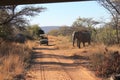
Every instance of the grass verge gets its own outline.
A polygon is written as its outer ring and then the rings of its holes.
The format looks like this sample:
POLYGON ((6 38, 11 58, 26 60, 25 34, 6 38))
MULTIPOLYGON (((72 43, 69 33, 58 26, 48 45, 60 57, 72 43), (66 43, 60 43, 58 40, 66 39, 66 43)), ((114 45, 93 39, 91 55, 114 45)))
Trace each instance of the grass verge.
POLYGON ((24 78, 24 76, 20 77, 17 75, 21 75, 25 74, 26 67, 27 68, 28 68, 31 55, 32 51, 32 47, 33 47, 35 43, 31 42, 32 41, 28 41, 24 44, 14 43, 9 42, 5 42, 3 41, 0 45, 0 80, 14 80, 14 78, 22 78, 20 79, 24 78))

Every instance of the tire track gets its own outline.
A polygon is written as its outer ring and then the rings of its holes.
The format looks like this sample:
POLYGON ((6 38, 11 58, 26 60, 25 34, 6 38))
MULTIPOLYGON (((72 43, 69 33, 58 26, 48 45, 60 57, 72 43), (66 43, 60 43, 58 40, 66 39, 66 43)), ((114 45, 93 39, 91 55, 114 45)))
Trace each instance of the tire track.
POLYGON ((44 68, 41 64, 40 66, 41 70, 40 68, 41 72, 41 80, 46 80, 45 77, 45 73, 44 68))
MULTIPOLYGON (((68 73, 62 65, 60 65, 61 67, 68 76, 69 76, 70 80, 74 80, 74 79, 69 73, 69 71, 68 73)), ((55 59, 57 59, 60 64, 62 62, 57 58, 55 59)))
MULTIPOLYGON (((62 69, 63 67, 64 72, 66 72, 67 76, 68 74, 71 79, 72 80, 101 80, 97 78, 96 79, 95 75, 93 75, 90 71, 85 68, 84 68, 81 66, 75 66, 74 71, 69 70, 65 67, 61 65, 62 69)), ((62 59, 56 58, 61 64, 63 62, 62 59)))
MULTIPOLYGON (((55 64, 42 64, 42 67, 41 68, 42 68, 42 74, 41 74, 41 78, 42 80, 74 80, 69 76, 70 75, 65 72, 65 70, 61 67, 61 65, 55 65, 55 64), (47 67, 51 68, 51 69, 48 69, 47 67), (55 69, 55 68, 57 68, 55 69), (52 70, 53 69, 53 70, 52 70)), ((52 56, 50 58, 42 58, 41 62, 54 62, 54 63, 60 63, 58 60, 57 61, 55 57, 52 57, 52 56)), ((44 53, 45 54, 45 53, 44 53)))

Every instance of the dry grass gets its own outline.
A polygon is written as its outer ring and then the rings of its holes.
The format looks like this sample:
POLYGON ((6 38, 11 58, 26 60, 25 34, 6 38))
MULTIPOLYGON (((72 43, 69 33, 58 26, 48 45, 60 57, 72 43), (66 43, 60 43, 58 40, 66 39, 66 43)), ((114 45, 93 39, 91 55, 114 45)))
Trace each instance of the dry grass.
POLYGON ((52 38, 50 39, 54 42, 56 50, 57 49, 62 49, 63 50, 68 49, 72 49, 73 47, 69 45, 72 45, 70 41, 70 38, 68 37, 59 36, 57 37, 51 36, 48 38, 52 38))
POLYGON ((0 76, 0 80, 2 76, 3 79, 11 79, 14 77, 12 76, 18 75, 24 72, 24 67, 25 67, 24 63, 20 58, 18 55, 14 55, 10 54, 10 55, 4 57, 4 59, 2 61, 3 64, 1 66, 1 70, 0 70, 2 75, 0 76), (4 76, 4 77, 3 78, 3 76, 4 76))
POLYGON ((95 70, 95 74, 98 76, 106 78, 113 74, 118 74, 120 71, 120 61, 119 63, 120 59, 120 47, 118 45, 106 46, 103 44, 97 44, 99 45, 94 45, 93 50, 91 47, 91 53, 93 54, 90 55, 90 59, 92 63, 92 69, 95 70), (117 53, 118 56, 116 56, 116 51, 117 53))
POLYGON ((107 46, 101 43, 96 43, 98 44, 92 43, 91 45, 87 45, 86 43, 86 47, 83 47, 81 43, 81 48, 80 49, 76 46, 76 42, 75 45, 75 47, 72 46, 71 38, 70 37, 58 36, 59 37, 51 36, 47 36, 49 37, 48 40, 49 38, 52 43, 53 44, 54 44, 56 49, 64 50, 65 51, 66 50, 65 54, 66 53, 68 53, 70 55, 79 54, 77 55, 81 54, 79 55, 85 55, 89 56, 93 54, 102 53, 106 52, 105 51, 105 47, 106 48, 110 51, 119 51, 120 53, 120 47, 116 45, 111 46, 107 46))
POLYGON ((13 80, 13 77, 17 75, 22 74, 24 73, 25 69, 28 65, 28 64, 30 57, 31 50, 35 43, 29 41, 24 44, 14 43, 6 42, 2 42, 0 46, 0 80, 13 80))
POLYGON ((30 49, 32 49, 34 45, 35 47, 36 43, 35 41, 27 41, 25 44, 25 46, 29 48, 30 49))

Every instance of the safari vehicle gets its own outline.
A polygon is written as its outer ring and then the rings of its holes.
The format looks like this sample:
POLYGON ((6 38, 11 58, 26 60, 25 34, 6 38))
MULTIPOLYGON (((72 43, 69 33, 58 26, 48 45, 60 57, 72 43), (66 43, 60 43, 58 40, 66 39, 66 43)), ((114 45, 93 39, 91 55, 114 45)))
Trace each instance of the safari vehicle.
POLYGON ((48 45, 48 36, 45 34, 40 34, 40 45, 43 44, 44 44, 48 45))

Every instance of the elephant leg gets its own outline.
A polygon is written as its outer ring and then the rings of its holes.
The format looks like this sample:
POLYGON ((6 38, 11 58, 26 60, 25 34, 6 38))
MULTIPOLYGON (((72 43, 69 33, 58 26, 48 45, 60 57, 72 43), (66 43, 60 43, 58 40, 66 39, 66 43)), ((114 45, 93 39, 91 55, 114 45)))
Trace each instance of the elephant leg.
POLYGON ((91 43, 92 42, 88 41, 88 44, 91 45, 91 43))
POLYGON ((77 47, 79 47, 79 40, 77 38, 77 47))
POLYGON ((83 46, 85 47, 85 42, 83 42, 83 46))
POLYGON ((74 37, 73 42, 73 46, 74 48, 74 44, 76 40, 74 37))
POLYGON ((80 43, 82 43, 78 40, 77 41, 77 45, 79 49, 80 47, 80 43))
POLYGON ((80 47, 80 41, 79 43, 79 49, 80 47))
POLYGON ((73 48, 74 46, 75 40, 73 40, 73 48))

